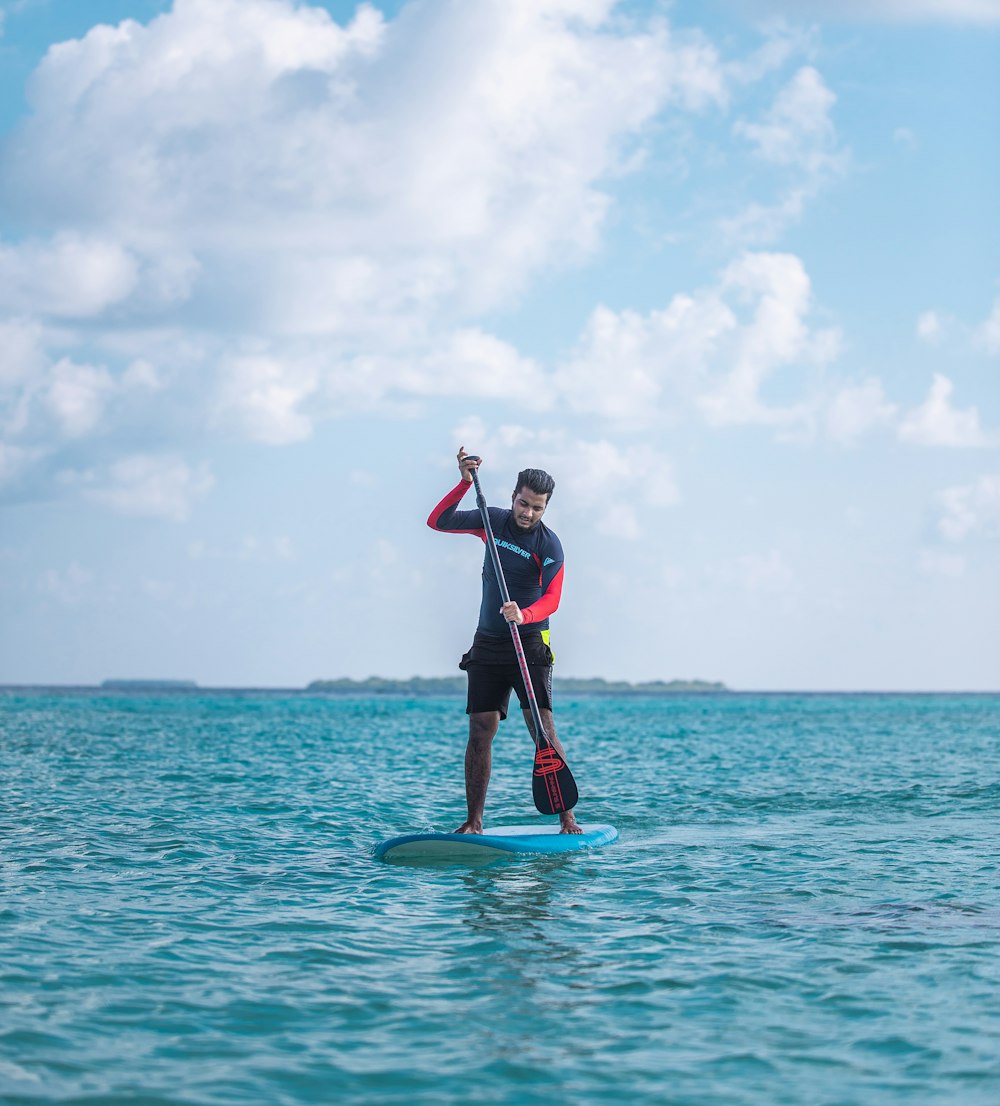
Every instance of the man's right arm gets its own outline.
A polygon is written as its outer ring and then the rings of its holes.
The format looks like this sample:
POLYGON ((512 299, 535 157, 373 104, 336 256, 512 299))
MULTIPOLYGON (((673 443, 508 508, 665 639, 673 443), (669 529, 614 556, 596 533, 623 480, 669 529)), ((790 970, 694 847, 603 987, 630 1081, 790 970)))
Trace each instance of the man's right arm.
POLYGON ((427 521, 429 526, 433 529, 442 531, 475 534, 485 541, 486 537, 479 511, 458 511, 457 506, 472 484, 472 469, 478 468, 481 461, 477 458, 473 459, 466 454, 465 447, 460 446, 457 456, 458 464, 462 480, 433 509, 427 521))
POLYGON ((458 505, 471 485, 463 479, 457 486, 447 493, 444 497, 432 510, 427 520, 428 526, 440 531, 475 534, 485 540, 485 536, 479 511, 457 511, 458 505))

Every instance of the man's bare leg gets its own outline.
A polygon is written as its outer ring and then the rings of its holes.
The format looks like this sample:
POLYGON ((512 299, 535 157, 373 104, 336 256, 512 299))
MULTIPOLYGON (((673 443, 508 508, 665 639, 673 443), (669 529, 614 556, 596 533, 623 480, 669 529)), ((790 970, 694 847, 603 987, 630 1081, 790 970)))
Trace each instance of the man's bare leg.
POLYGON ((465 774, 468 818, 455 832, 482 834, 486 796, 491 774, 492 743, 500 723, 500 712, 473 713, 469 717, 469 737, 465 757, 465 774))
MULTIPOLYGON (((542 725, 549 740, 561 757, 565 760, 565 752, 557 736, 553 716, 551 710, 539 707, 542 725)), ((569 810, 560 813, 560 832, 578 834, 583 832, 576 820, 573 812, 569 810)), ((535 731, 530 709, 523 711, 525 722, 533 740, 535 740, 535 731)))

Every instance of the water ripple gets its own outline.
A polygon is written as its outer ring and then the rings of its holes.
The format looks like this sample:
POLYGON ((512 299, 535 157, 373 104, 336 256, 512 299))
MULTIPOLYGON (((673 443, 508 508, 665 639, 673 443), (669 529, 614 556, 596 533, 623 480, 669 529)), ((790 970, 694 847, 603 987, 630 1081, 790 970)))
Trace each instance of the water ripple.
MULTIPOLYGON (((633 701, 571 700, 561 706, 562 727, 583 792, 584 820, 617 824, 621 843, 587 855, 520 859, 477 868, 381 866, 369 854, 375 840, 410 829, 449 827, 461 819, 462 716, 456 700, 373 701, 272 694, 136 695, 0 692, 0 1097, 5 1103, 148 1104, 459 1104, 614 1103, 740 1106, 985 1105, 1000 1097, 1000 956, 1000 756, 996 697, 775 696, 633 701)), ((529 742, 509 724, 498 742, 490 808, 512 824, 531 820, 529 742)))

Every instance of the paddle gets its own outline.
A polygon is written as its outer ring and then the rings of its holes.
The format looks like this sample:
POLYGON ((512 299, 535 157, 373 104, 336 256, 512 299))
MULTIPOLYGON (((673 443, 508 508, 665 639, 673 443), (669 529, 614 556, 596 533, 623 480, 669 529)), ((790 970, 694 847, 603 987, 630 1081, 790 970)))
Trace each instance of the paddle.
MULTIPOLYGON (((544 728, 519 633, 517 624, 512 621, 508 623, 534 726, 535 753, 532 777, 532 793, 536 808, 543 814, 556 814, 572 809, 578 801, 578 790, 570 769, 553 745, 544 728)), ((483 494, 476 469, 472 467, 471 472, 476 492, 477 505, 481 514, 487 545, 504 603, 511 602, 489 517, 487 504, 483 494)), ((470 456, 466 459, 479 461, 478 457, 470 456)))

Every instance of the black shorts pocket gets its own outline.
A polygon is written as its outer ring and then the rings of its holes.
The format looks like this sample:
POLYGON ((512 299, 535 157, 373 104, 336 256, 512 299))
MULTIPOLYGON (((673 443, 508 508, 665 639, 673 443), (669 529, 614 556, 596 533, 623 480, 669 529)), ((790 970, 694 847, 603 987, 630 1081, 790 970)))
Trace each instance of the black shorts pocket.
POLYGON ((524 650, 526 659, 529 665, 546 666, 551 666, 553 663, 553 655, 551 650, 545 642, 539 639, 537 639, 524 643, 524 650))

